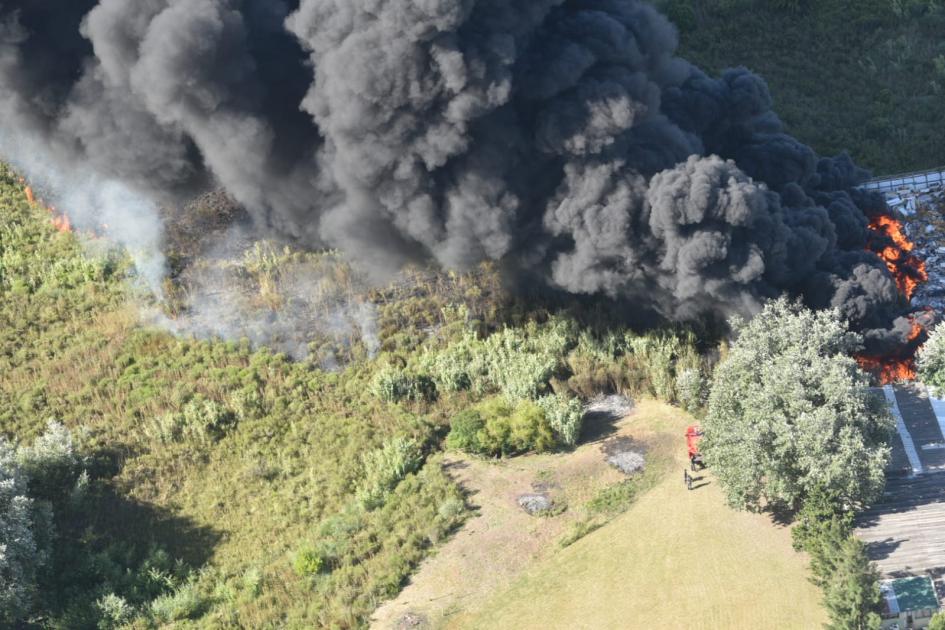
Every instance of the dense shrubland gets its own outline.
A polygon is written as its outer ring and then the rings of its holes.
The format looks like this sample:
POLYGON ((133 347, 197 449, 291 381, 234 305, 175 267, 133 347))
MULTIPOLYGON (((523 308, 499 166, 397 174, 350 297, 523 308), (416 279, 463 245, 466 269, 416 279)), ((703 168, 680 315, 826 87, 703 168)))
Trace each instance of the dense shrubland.
MULTIPOLYGON (((700 402, 709 365, 699 356, 693 336, 680 329, 638 333, 577 308, 524 306, 504 295, 497 272, 488 265, 466 274, 434 274, 412 269, 385 288, 363 288, 335 255, 288 252, 271 244, 258 245, 229 267, 249 301, 276 310, 291 302, 291 278, 312 265, 326 299, 371 304, 374 340, 314 334, 311 352, 299 361, 250 342, 178 337, 139 323, 138 308, 162 309, 172 318, 185 302, 189 276, 179 268, 165 304, 152 304, 137 290, 126 258, 95 239, 83 246, 78 235, 55 232, 42 208, 28 206, 13 173, 0 167, 0 430, 21 452, 46 432, 48 418, 58 418, 73 435, 75 453, 87 474, 82 502, 63 498, 53 520, 57 534, 51 555, 26 547, 19 556, 26 578, 9 615, 55 627, 142 627, 171 623, 234 627, 301 626, 362 626, 378 602, 395 594, 417 563, 469 515, 464 496, 443 470, 441 449, 453 446, 481 455, 500 456, 570 447, 580 439, 583 399, 603 392, 700 402)), ((10 528, 29 528, 37 546, 45 535, 32 510, 11 511, 10 528)), ((41 503, 24 490, 30 464, 24 454, 7 501, 41 503)))

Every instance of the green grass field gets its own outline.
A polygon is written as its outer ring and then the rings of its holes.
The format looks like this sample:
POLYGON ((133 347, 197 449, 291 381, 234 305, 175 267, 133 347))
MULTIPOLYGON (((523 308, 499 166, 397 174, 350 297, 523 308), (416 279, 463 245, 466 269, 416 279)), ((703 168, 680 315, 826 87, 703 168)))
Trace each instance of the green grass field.
POLYGON ((471 615, 457 616, 449 626, 459 628, 625 628, 735 629, 744 628, 819 628, 826 620, 818 589, 810 583, 806 558, 792 549, 789 529, 773 524, 768 516, 736 512, 727 507, 711 474, 704 473, 693 491, 688 492, 682 483, 685 413, 638 416, 640 423, 657 421, 655 428, 679 439, 679 466, 655 488, 642 496, 626 513, 567 548, 540 561, 509 588, 496 595, 471 615))

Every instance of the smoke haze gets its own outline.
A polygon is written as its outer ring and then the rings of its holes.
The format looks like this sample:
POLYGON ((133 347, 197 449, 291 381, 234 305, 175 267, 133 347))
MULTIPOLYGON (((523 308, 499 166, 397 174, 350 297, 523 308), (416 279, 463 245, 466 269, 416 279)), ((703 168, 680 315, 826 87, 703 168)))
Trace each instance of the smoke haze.
MULTIPOLYGON (((248 210, 260 235, 276 235, 307 248, 335 247, 378 279, 413 261, 460 270, 487 258, 535 275, 563 291, 623 298, 675 320, 755 312, 763 300, 787 292, 816 308, 835 306, 877 347, 902 340, 904 302, 883 263, 866 249, 868 217, 884 210, 883 199, 854 189, 867 175, 846 156, 823 158, 784 132, 764 80, 744 69, 730 69, 715 79, 675 55, 678 34, 649 4, 630 0, 32 0, 0 2, 0 153, 31 176, 50 181, 70 213, 120 226, 118 239, 135 250, 159 252, 160 234, 155 207, 182 202, 209 188, 222 187, 248 210)), ((161 270, 154 253, 150 275, 161 270)))

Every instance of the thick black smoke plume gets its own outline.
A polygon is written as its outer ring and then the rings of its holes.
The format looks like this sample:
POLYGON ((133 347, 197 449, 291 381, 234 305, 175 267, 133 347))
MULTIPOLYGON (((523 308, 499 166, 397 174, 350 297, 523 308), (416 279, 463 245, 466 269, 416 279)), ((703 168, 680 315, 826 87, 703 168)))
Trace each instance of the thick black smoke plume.
MULTIPOLYGON (((837 306, 876 343, 902 339, 890 321, 906 307, 883 263, 866 249, 868 216, 883 210, 883 201, 853 188, 867 176, 844 155, 824 159, 783 131, 764 80, 741 68, 714 79, 675 55, 676 30, 647 3, 624 0, 0 0, 0 152, 16 163, 58 171, 74 169, 156 203, 184 199, 210 187, 222 186, 251 212, 259 229, 310 247, 334 246, 378 274, 417 260, 459 269, 488 258, 537 274, 565 291, 633 299, 673 320, 753 312, 763 299, 785 293, 802 296, 813 307, 837 306)), ((128 219, 128 243, 145 231, 140 207, 128 219)))

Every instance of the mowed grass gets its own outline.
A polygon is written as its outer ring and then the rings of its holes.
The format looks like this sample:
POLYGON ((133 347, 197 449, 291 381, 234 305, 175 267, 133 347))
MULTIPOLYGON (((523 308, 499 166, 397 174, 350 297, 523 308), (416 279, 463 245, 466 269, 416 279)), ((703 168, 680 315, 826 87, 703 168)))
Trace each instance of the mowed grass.
POLYGON ((810 583, 806 557, 792 550, 789 528, 777 526, 765 515, 736 512, 727 507, 711 474, 705 472, 690 493, 683 485, 684 449, 683 431, 689 419, 682 414, 659 414, 655 420, 659 429, 679 437, 679 466, 620 517, 563 550, 539 562, 507 590, 498 594, 471 616, 456 617, 450 627, 475 628, 729 628, 817 628, 827 621, 818 590, 810 583))

